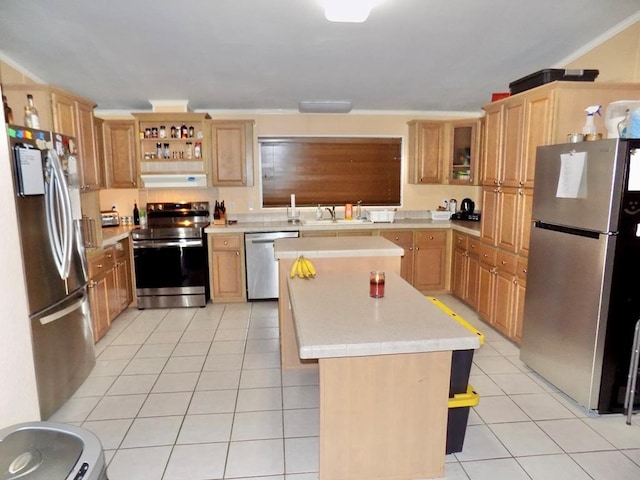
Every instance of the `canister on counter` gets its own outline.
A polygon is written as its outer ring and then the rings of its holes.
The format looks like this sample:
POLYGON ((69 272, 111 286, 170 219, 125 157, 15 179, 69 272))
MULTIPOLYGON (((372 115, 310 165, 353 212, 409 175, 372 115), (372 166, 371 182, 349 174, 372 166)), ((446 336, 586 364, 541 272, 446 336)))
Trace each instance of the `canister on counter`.
POLYGON ((345 219, 348 220, 352 220, 353 218, 353 204, 349 203, 345 204, 345 219))
POLYGON ((585 139, 582 133, 569 133, 567 137, 567 142, 570 143, 576 143, 581 142, 585 139))

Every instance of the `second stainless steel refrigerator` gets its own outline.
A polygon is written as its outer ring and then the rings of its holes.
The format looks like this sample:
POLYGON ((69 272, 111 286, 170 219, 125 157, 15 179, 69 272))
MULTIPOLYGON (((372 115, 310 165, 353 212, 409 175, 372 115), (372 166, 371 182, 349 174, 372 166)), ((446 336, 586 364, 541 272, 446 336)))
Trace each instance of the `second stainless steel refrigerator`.
POLYGON ((638 288, 638 275, 640 271, 640 140, 607 140, 538 147, 533 204, 533 216, 524 313, 521 359, 543 377, 584 407, 604 413, 623 411, 634 326, 640 315, 640 292, 638 288))

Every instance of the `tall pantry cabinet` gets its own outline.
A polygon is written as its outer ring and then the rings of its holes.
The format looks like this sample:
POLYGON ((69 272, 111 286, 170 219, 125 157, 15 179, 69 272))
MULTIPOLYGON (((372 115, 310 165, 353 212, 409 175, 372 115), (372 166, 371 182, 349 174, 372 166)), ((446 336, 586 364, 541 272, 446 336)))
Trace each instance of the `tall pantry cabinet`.
MULTIPOLYGON (((605 109, 608 104, 616 100, 640 98, 640 84, 627 84, 572 82, 553 82, 484 106, 485 111, 481 182, 483 189, 483 211, 481 227, 481 253, 480 257, 478 310, 481 317, 510 338, 519 343, 521 339, 522 319, 526 281, 526 272, 531 222, 536 150, 540 146, 566 142, 568 134, 581 131, 586 116, 585 107, 599 103, 605 109)), ((596 120, 599 131, 606 137, 604 121, 596 120)))

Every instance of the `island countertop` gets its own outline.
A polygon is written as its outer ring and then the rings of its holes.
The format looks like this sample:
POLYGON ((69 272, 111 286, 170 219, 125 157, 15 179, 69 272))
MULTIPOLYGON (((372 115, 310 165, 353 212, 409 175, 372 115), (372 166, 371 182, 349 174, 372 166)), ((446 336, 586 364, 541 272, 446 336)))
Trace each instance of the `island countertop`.
POLYGON ((282 238, 275 241, 274 253, 276 259, 296 258, 302 255, 309 258, 333 257, 369 257, 373 256, 380 257, 400 257, 404 255, 404 249, 383 237, 372 236, 368 237, 316 237, 282 238))
POLYGON ((369 274, 365 272, 354 273, 324 273, 313 279, 288 278, 289 294, 300 358, 305 359, 362 356, 475 349, 481 345, 478 336, 458 323, 394 272, 386 273, 385 297, 377 299, 369 297, 369 274))

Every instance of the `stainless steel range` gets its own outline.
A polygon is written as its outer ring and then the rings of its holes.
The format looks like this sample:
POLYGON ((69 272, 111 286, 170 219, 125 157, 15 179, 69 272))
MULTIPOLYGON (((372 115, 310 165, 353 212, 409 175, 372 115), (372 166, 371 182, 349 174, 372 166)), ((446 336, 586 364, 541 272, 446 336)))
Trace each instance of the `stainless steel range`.
POLYGON ((206 235, 203 228, 209 226, 209 202, 186 202, 184 203, 147 203, 147 227, 132 231, 136 286, 137 304, 138 308, 204 307, 210 298, 206 235))

